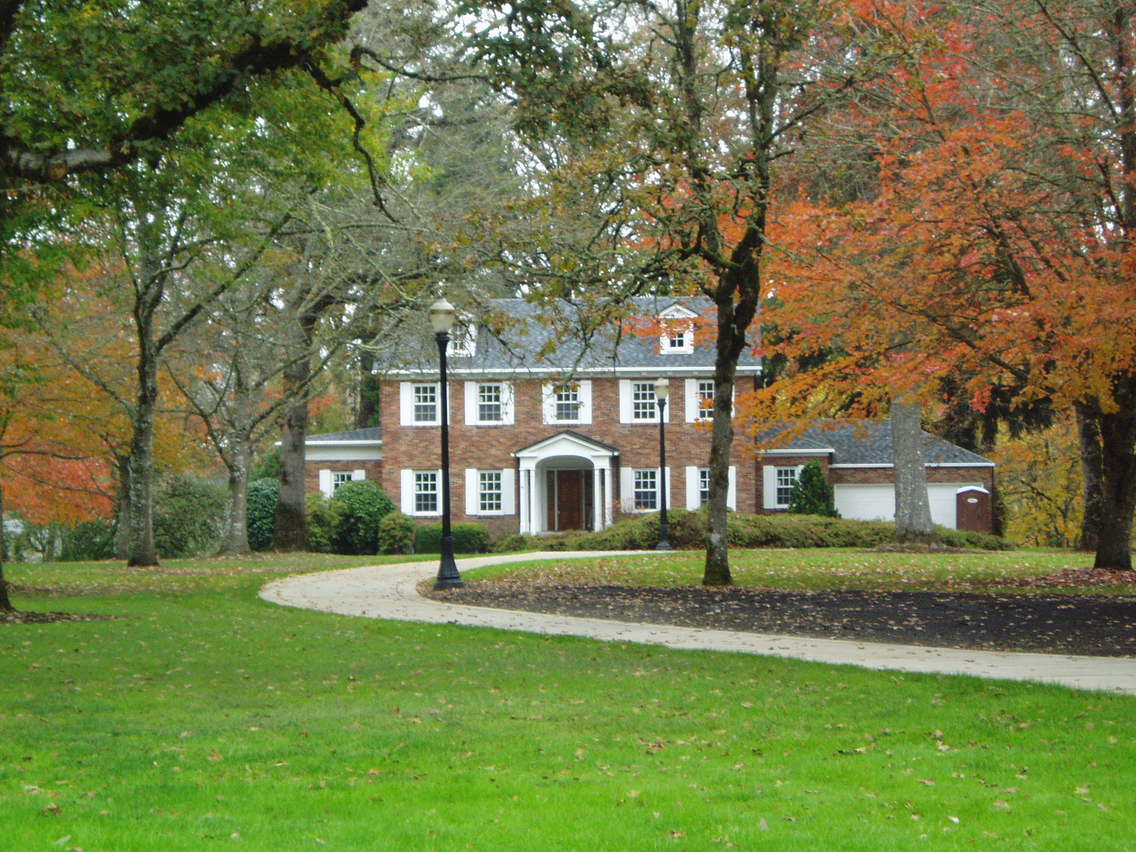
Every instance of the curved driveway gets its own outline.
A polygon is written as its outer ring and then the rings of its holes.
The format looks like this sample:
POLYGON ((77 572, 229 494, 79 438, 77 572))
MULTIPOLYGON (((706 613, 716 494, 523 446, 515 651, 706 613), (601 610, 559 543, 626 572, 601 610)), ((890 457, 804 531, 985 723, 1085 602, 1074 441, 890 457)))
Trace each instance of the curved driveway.
MULTIPOLYGON (((438 558, 429 561, 385 565, 293 576, 267 584, 259 593, 263 599, 278 604, 342 614, 380 619, 456 624, 659 645, 685 649, 721 651, 785 657, 825 663, 914 672, 970 675, 989 678, 1046 682, 1077 688, 1136 694, 1136 659, 965 650, 821 639, 643 624, 456 605, 425 599, 416 592, 417 583, 436 574, 438 558)), ((459 560, 459 569, 519 561, 578 558, 616 554, 579 552, 496 555, 459 560)))

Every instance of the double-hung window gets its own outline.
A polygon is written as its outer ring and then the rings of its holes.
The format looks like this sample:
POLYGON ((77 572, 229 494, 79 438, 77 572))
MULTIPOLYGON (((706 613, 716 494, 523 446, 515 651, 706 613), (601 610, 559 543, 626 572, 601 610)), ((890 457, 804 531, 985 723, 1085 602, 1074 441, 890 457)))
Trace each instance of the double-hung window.
POLYGON ((503 487, 501 471, 479 471, 478 506, 480 512, 487 513, 496 513, 502 511, 503 503, 503 487))
POLYGON ((701 420, 710 420, 713 416, 713 412, 715 389, 713 380, 701 380, 697 380, 696 397, 698 409, 694 419, 701 420))
POLYGON ((352 472, 347 472, 333 471, 331 475, 332 479, 332 489, 333 493, 343 484, 347 482, 353 481, 354 477, 352 472))
POLYGON ((499 423, 504 421, 504 402, 502 385, 498 383, 480 383, 478 387, 478 421, 482 423, 499 423))
POLYGON ((640 421, 657 422, 658 412, 654 382, 632 382, 631 390, 632 410, 632 421, 640 421))
POLYGON ((414 512, 420 514, 436 514, 439 510, 439 488, 438 473, 434 471, 415 471, 414 476, 414 512))
POLYGON ((554 390, 555 402, 554 401, 555 420, 565 422, 574 422, 579 419, 580 403, 579 385, 573 383, 558 385, 554 390))
POLYGON ((656 510, 658 506, 658 494, 657 477, 658 471, 654 469, 635 469, 633 476, 633 483, 634 509, 644 511, 656 510))
POLYGON ((778 467, 776 470, 776 502, 779 507, 788 507, 791 501, 792 493, 797 481, 798 475, 798 467, 778 467))
POLYGON ((706 505, 709 501, 710 487, 710 473, 709 468, 698 468, 697 474, 698 476, 698 506, 706 505))
POLYGON ((439 422, 438 405, 438 389, 436 384, 415 384, 413 388, 413 422, 422 424, 439 422))

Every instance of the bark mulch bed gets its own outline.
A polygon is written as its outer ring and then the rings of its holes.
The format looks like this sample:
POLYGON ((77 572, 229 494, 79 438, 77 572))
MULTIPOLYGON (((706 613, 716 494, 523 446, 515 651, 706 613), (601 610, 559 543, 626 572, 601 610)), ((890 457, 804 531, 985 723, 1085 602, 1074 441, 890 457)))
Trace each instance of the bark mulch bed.
MULTIPOLYGON (((1136 656, 1136 598, 1098 595, 1067 595, 1033 592, 1029 594, 877 591, 790 591, 758 588, 648 587, 526 584, 515 580, 474 582, 461 589, 439 592, 423 589, 429 596, 461 604, 679 626, 971 649, 1028 651, 1107 656, 1136 656)), ((1028 583, 1039 588, 1069 583, 1067 578, 1056 576, 1028 583)), ((1087 582, 1105 582, 1091 577, 1087 582)))

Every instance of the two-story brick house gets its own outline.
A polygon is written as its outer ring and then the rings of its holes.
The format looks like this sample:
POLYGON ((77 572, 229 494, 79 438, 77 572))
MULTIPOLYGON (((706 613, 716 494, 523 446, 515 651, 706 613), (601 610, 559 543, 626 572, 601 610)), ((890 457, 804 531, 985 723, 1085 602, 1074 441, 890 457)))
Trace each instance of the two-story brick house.
MULTIPOLYGON (((448 354, 452 518, 483 522, 495 535, 604 528, 623 516, 659 511, 659 410, 654 383, 665 378, 669 393, 663 409, 667 462, 665 473, 667 507, 698 508, 708 497, 709 403, 713 395, 713 346, 696 340, 695 327, 706 322, 711 305, 703 300, 642 298, 634 306, 652 332, 615 330, 584 347, 573 341, 552 341, 552 331, 539 321, 537 308, 520 299, 498 300, 494 306, 511 320, 500 336, 475 328, 456 333, 448 354)), ((381 384, 381 429, 312 436, 308 442, 308 481, 328 495, 346 479, 377 479, 404 513, 423 520, 441 517, 440 408, 437 356, 431 340, 418 360, 386 373, 381 384)), ((740 512, 785 512, 788 493, 803 464, 816 458, 835 487, 838 508, 846 518, 894 518, 894 494, 889 423, 830 429, 818 428, 758 457, 739 434, 729 472, 728 506, 740 512)), ((954 528, 960 516, 955 502, 977 493, 987 508, 993 485, 993 463, 927 434, 924 448, 934 521, 954 528)), ((737 393, 756 388, 762 371, 759 358, 743 354, 737 370, 737 393)))

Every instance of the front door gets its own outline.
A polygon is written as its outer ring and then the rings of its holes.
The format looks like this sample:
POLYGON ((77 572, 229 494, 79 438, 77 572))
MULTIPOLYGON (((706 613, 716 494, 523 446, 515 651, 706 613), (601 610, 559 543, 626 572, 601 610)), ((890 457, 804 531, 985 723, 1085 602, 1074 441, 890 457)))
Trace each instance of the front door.
POLYGON ((592 471, 580 470, 554 470, 548 472, 547 478, 548 512, 548 529, 554 531, 591 529, 592 471))

